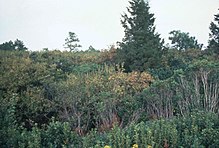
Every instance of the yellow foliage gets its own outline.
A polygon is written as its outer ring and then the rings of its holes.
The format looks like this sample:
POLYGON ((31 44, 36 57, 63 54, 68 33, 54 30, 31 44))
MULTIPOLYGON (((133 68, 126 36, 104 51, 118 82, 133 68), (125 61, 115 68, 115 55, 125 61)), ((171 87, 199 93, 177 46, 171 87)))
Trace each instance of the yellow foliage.
POLYGON ((131 147, 134 148, 138 148, 138 144, 135 144, 131 147))
POLYGON ((130 93, 135 92, 139 92, 148 87, 149 87, 150 83, 154 80, 152 76, 146 72, 142 72, 142 73, 134 71, 135 72, 128 73, 120 72, 114 73, 109 77, 109 81, 113 82, 113 91, 121 95, 122 95, 126 92, 130 93))

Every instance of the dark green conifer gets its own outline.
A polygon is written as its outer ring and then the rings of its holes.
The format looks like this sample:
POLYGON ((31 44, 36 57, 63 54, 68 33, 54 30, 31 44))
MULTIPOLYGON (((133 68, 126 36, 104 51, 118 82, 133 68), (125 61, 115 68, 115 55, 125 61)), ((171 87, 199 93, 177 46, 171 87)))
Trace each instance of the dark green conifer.
POLYGON ((211 49, 209 50, 218 55, 219 55, 219 13, 216 15, 215 16, 214 21, 216 22, 211 22, 210 26, 210 30, 211 32, 209 38, 209 42, 208 49, 211 49))
POLYGON ((157 33, 155 33, 155 29, 154 20, 155 22, 154 14, 150 13, 149 10, 150 8, 148 3, 143 0, 133 0, 129 2, 131 6, 127 8, 128 12, 123 15, 122 14, 122 18, 121 23, 125 30, 125 35, 122 42, 120 43, 120 47, 118 57, 120 60, 120 62, 124 62, 124 68, 125 68, 127 72, 135 70, 139 71, 143 71, 149 68, 154 68, 159 67, 160 62, 163 43, 163 42, 159 36, 161 36, 157 33))

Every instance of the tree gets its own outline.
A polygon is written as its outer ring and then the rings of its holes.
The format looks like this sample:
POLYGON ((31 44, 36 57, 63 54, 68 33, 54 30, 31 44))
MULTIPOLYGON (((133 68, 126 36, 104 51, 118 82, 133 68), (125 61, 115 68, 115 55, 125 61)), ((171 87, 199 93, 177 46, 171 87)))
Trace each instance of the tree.
POLYGON ((10 39, 10 41, 0 44, 0 50, 14 50, 14 46, 12 41, 10 39))
POLYGON ((217 15, 216 14, 214 20, 215 22, 216 23, 212 22, 211 21, 210 28, 211 33, 209 35, 209 42, 208 49, 209 49, 215 53, 219 55, 219 12, 217 15))
POLYGON ((22 43, 24 42, 18 39, 16 39, 13 43, 11 40, 2 44, 0 44, 0 50, 12 50, 10 51, 15 50, 23 51, 27 50, 27 47, 25 47, 24 43, 22 43))
POLYGON ((79 44, 76 44, 79 42, 79 38, 78 40, 77 35, 73 32, 69 32, 69 37, 65 39, 64 49, 65 48, 69 48, 71 52, 72 51, 77 51, 79 47, 83 47, 79 44))
POLYGON ((199 44, 197 40, 196 41, 195 37, 192 37, 188 34, 190 33, 181 32, 180 30, 174 30, 172 31, 168 34, 173 35, 168 38, 171 40, 171 44, 173 44, 173 47, 178 49, 179 50, 195 49, 202 49, 203 44, 199 44))
POLYGON ((94 47, 90 45, 87 51, 92 52, 98 51, 94 48, 94 47))
POLYGON ((23 41, 16 39, 14 42, 14 46, 15 50, 23 51, 27 50, 27 49, 24 44, 23 41))
POLYGON ((154 14, 150 13, 149 10, 150 8, 148 3, 143 0, 133 0, 129 2, 131 6, 128 9, 127 7, 128 13, 123 15, 122 14, 122 18, 121 23, 125 30, 125 35, 123 39, 122 43, 120 43, 120 48, 118 52, 118 59, 122 59, 121 60, 120 62, 124 62, 124 67, 127 71, 131 71, 135 70, 140 71, 144 71, 145 69, 158 67, 158 66, 160 62, 163 44, 163 42, 160 38, 158 33, 155 33, 155 29, 154 22, 155 21, 154 14))

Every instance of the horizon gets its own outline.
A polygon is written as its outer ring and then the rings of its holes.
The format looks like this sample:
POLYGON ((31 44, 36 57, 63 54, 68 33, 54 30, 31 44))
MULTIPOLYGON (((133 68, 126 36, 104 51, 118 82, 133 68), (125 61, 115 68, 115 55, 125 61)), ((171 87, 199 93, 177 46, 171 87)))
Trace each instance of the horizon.
MULTIPOLYGON (((124 36, 124 30, 120 22, 121 16, 128 6, 128 0, 109 0, 104 2, 100 0, 86 1, 65 0, 61 1, 57 0, 40 0, 36 1, 18 0, 15 2, 12 0, 0 0, 0 17, 1 21, 0 26, 0 30, 1 34, 0 39, 0 44, 11 40, 13 41, 17 39, 22 40, 27 48, 30 50, 42 50, 43 48, 63 50, 64 49, 63 44, 68 36, 68 32, 75 32, 82 46, 81 50, 86 50, 90 45, 99 50, 109 48, 107 47, 114 44, 118 41, 121 41, 124 36)), ((218 13, 219 1, 215 0, 207 1, 209 0, 203 0, 201 4, 198 0, 188 1, 190 0, 177 0, 179 1, 169 0, 165 1, 159 0, 150 0, 149 4, 151 13, 154 13, 156 30, 166 42, 164 43, 168 43, 169 32, 173 30, 179 30, 183 32, 189 32, 190 36, 194 36, 198 41, 206 46, 208 41, 210 31, 209 28, 210 24, 214 19, 214 15, 218 13)))

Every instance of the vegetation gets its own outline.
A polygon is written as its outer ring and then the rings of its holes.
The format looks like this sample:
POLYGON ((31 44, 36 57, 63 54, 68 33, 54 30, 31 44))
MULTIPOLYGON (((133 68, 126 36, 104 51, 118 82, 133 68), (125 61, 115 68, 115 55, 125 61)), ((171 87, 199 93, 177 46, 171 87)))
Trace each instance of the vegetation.
POLYGON ((79 44, 76 43, 79 42, 79 38, 78 40, 77 35, 73 32, 69 32, 69 37, 65 39, 64 49, 65 48, 67 48, 71 51, 77 51, 79 47, 83 47, 79 44))
POLYGON ((172 35, 172 36, 168 38, 171 40, 171 44, 175 45, 173 47, 178 49, 179 50, 195 49, 202 49, 203 44, 199 44, 197 40, 196 41, 195 37, 191 37, 190 38, 189 33, 185 33, 178 30, 177 31, 176 30, 172 31, 171 30, 170 35, 172 35))
POLYGON ((16 50, 23 51, 27 50, 27 46, 26 48, 23 42, 23 41, 16 39, 14 42, 10 41, 6 42, 2 44, 0 44, 0 50, 16 50))
POLYGON ((125 30, 125 36, 122 43, 120 43, 120 47, 118 53, 118 59, 121 59, 121 62, 124 62, 124 67, 127 72, 134 71, 143 71, 149 68, 154 68, 159 67, 160 63, 163 42, 160 38, 158 33, 155 33, 155 29, 154 20, 155 22, 154 14, 150 13, 149 10, 150 8, 148 3, 143 0, 132 0, 134 1, 130 1, 130 7, 126 10, 128 10, 128 14, 126 14, 122 15, 122 18, 121 23, 125 30))
MULTIPOLYGON (((50 50, 35 51, 19 50, 22 48, 15 48, 12 41, 1 44, 0 51, 0 147, 4 148, 13 147, 49 147, 104 148, 146 148, 197 147, 217 147, 219 143, 219 60, 215 53, 211 52, 214 48, 209 41, 209 48, 201 51, 194 37, 190 38, 196 46, 186 46, 185 50, 173 47, 163 47, 162 41, 155 32, 153 13, 149 13, 148 3, 141 0, 132 0, 128 10, 131 15, 124 15, 122 23, 126 30, 124 39, 118 48, 114 46, 102 51, 95 50, 92 46, 87 51, 75 51, 75 49, 68 51, 50 50)), ((189 35, 178 31, 179 35, 189 35)), ((184 46, 187 40, 182 40, 184 46)))
POLYGON ((219 34, 218 36, 219 32, 219 14, 216 14, 214 20, 216 22, 211 22, 210 27, 210 32, 211 30, 209 44, 208 48, 212 51, 218 55, 219 53, 219 34))

